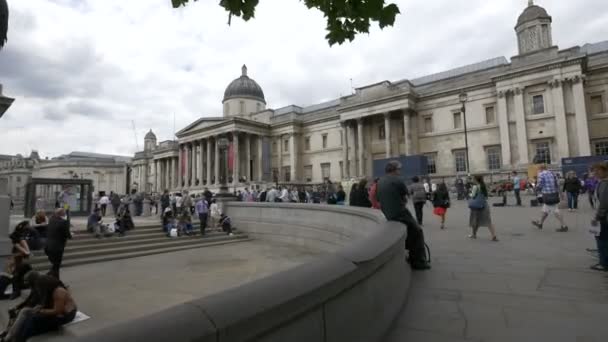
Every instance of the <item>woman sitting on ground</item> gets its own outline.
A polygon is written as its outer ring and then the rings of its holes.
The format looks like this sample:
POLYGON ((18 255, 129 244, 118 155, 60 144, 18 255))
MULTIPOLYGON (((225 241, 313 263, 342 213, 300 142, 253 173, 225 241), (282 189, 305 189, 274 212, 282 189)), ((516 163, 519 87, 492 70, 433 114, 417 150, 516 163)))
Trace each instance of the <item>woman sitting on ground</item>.
POLYGON ((76 304, 70 293, 62 282, 54 277, 43 275, 39 275, 32 287, 32 291, 34 291, 39 300, 39 304, 32 308, 27 307, 20 310, 13 325, 3 340, 6 341, 25 341, 30 337, 53 331, 64 325, 73 321, 77 312, 76 304))
POLYGON ((24 278, 27 273, 33 269, 29 264, 24 262, 22 257, 16 256, 10 256, 4 273, 0 273, 0 299, 10 299, 12 300, 20 297, 22 289, 26 287, 24 283, 24 278), (12 293, 9 295, 5 294, 6 288, 12 283, 12 293))

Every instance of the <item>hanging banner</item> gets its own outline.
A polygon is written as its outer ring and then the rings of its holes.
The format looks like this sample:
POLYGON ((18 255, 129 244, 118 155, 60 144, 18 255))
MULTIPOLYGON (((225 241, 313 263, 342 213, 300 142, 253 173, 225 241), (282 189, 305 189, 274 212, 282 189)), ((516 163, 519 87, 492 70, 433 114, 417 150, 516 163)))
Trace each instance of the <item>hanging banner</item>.
POLYGON ((234 169, 234 146, 233 142, 230 142, 228 148, 228 168, 229 172, 232 172, 234 169))

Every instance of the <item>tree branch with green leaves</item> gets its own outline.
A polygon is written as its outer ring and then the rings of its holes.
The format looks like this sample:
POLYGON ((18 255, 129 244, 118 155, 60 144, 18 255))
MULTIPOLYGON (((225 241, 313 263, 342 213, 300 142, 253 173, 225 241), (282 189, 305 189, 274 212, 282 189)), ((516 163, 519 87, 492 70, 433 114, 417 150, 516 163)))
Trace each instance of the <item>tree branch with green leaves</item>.
MULTIPOLYGON (((331 47, 335 44, 341 44, 348 40, 349 42, 354 40, 357 34, 365 33, 369 33, 371 24, 375 22, 382 29, 388 26, 393 26, 397 15, 401 13, 398 7, 395 3, 386 4, 385 0, 300 0, 309 9, 316 8, 322 12, 327 21, 326 29, 328 32, 325 37, 331 47)), ((232 16, 240 17, 244 20, 247 21, 254 17, 256 8, 260 0, 220 0, 219 5, 225 9, 228 13, 228 24, 230 25, 232 16)), ((174 8, 177 8, 198 0, 171 0, 174 8)))

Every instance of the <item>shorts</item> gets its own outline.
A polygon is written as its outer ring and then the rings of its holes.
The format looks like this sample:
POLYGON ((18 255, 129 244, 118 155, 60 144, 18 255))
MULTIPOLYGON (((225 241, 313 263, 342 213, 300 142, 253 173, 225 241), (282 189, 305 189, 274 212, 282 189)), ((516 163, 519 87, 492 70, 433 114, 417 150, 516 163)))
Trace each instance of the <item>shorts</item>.
POLYGON ((544 204, 543 203, 542 212, 548 214, 553 213, 558 214, 559 212, 559 204, 552 205, 544 204))

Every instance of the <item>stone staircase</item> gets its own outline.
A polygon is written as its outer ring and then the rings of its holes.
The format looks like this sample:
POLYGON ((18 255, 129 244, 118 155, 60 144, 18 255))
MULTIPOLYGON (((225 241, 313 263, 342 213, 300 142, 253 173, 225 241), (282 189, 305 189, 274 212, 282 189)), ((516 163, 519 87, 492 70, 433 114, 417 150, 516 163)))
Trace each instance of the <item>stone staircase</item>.
MULTIPOLYGON (((207 229, 205 237, 201 237, 197 224, 195 227, 196 236, 184 236, 176 238, 168 238, 161 230, 160 225, 137 226, 134 230, 130 231, 123 237, 116 236, 98 239, 88 232, 77 232, 72 240, 68 241, 63 259, 62 268, 114 260, 131 258, 210 246, 229 244, 252 240, 245 234, 235 232, 234 236, 228 236, 223 232, 207 229)), ((47 271, 51 266, 43 251, 34 251, 34 257, 28 260, 37 271, 47 271)))

